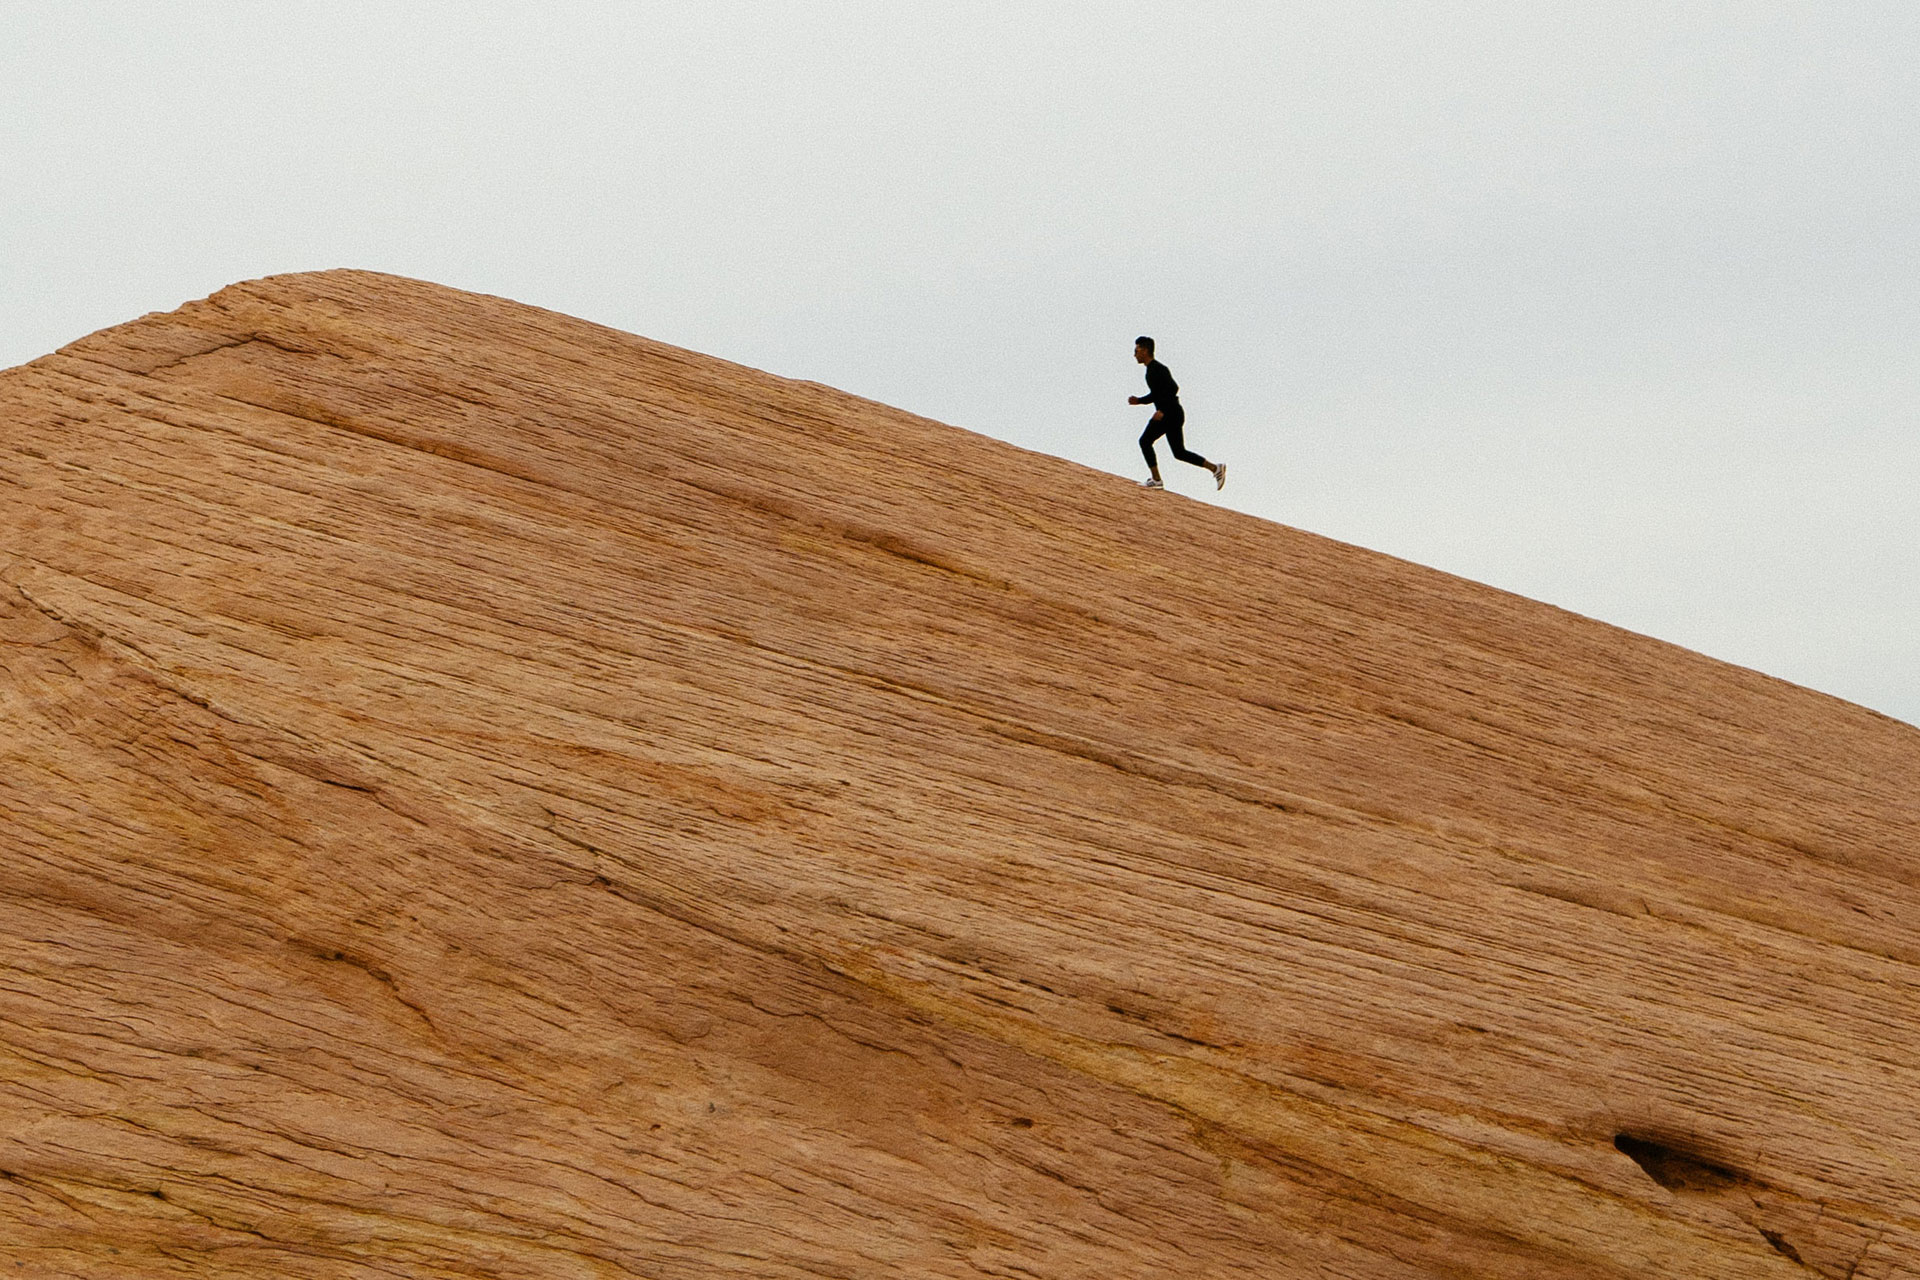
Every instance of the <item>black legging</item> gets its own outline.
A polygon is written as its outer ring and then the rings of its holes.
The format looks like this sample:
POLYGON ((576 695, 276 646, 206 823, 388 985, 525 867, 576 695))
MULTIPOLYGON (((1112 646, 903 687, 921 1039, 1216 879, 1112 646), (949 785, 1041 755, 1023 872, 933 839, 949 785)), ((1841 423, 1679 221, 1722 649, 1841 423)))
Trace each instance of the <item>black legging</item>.
POLYGON ((1153 446, 1154 441, 1164 435, 1176 460, 1211 469, 1212 464, 1202 456, 1186 449, 1183 442, 1184 409, 1177 404, 1162 410, 1156 420, 1151 420, 1138 441, 1150 469, 1157 471, 1157 460, 1153 446))

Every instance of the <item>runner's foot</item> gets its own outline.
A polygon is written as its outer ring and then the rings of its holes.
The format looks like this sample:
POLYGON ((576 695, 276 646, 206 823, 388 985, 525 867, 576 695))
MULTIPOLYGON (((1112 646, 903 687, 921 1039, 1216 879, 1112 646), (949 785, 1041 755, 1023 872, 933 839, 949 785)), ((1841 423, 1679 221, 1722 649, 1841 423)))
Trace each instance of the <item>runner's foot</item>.
POLYGON ((1223 489, 1226 477, 1227 465, 1223 462, 1214 466, 1213 470, 1216 480, 1216 490, 1223 489))
POLYGON ((1163 489, 1164 487, 1162 480, 1156 477, 1148 480, 1144 482, 1143 487, 1149 489, 1163 489))

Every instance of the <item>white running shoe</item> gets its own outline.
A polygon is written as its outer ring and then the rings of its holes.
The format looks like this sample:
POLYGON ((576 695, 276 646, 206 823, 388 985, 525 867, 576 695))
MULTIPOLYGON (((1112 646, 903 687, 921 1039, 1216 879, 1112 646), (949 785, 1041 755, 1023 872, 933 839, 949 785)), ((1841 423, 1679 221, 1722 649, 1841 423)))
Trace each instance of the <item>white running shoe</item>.
POLYGON ((1215 465, 1214 470, 1217 490, 1224 488, 1227 468, 1226 464, 1223 462, 1215 465))
POLYGON ((1143 483, 1143 487, 1149 489, 1164 489, 1164 485, 1161 479, 1157 478, 1151 478, 1143 483))

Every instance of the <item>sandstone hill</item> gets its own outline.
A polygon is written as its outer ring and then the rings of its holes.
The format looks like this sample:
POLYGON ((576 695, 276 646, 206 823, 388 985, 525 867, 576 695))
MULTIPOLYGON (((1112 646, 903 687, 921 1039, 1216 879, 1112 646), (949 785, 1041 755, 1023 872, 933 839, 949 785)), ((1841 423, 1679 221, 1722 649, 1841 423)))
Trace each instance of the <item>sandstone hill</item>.
POLYGON ((893 409, 512 303, 371 273, 331 272, 246 283, 0 374, 0 1277, 1143 1277, 1852 1278, 1920 1277, 1920 731, 1850 705, 1472 583, 1030 453, 893 409))

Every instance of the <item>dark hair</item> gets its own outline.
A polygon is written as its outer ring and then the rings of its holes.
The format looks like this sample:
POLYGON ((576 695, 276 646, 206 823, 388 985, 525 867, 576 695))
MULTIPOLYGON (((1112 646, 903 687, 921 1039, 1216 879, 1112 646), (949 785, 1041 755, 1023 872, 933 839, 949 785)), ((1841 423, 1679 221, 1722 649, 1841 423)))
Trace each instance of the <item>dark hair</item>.
POLYGON ((1153 338, 1146 336, 1141 336, 1136 339, 1136 346, 1143 346, 1148 352, 1150 356, 1154 353, 1155 344, 1153 338))

